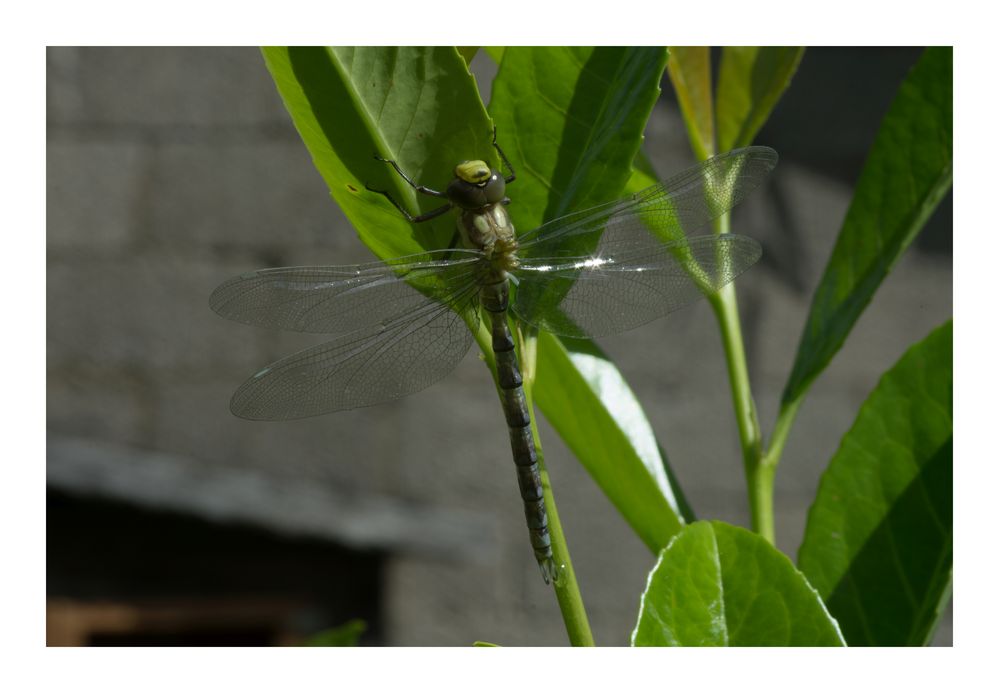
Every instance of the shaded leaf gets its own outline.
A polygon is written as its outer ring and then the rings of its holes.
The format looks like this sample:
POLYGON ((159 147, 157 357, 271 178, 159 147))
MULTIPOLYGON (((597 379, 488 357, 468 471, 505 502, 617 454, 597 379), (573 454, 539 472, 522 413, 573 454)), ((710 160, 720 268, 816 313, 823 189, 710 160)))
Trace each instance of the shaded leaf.
POLYGON ((706 159, 715 154, 715 132, 712 93, 710 47, 677 47, 670 47, 670 56, 667 68, 669 76, 674 88, 694 153, 700 161, 706 159))
POLYGON ((618 198, 630 176, 649 114, 660 94, 659 83, 666 63, 665 49, 621 48, 533 48, 511 47, 505 51, 493 88, 489 109, 499 129, 500 143, 518 171, 518 181, 509 193, 514 200, 510 210, 521 232, 564 214, 618 198))
POLYGON ((950 321, 911 348, 882 378, 862 407, 825 472, 816 499, 811 508, 803 544, 799 552, 799 566, 826 601, 851 645, 926 645, 949 594, 953 554, 952 359, 952 326, 950 321))
POLYGON ((828 365, 879 286, 952 185, 952 48, 927 48, 901 86, 879 130, 859 180, 850 207, 825 272, 814 295, 793 368, 782 397, 782 409, 795 405, 818 374, 828 365))
POLYGON ((717 150, 722 152, 752 144, 754 137, 766 121, 780 97, 789 84, 804 52, 803 47, 727 47, 722 50, 716 99, 717 150))
POLYGON ((829 615, 818 595, 787 557, 754 532, 716 521, 701 521, 686 526, 662 553, 649 578, 641 603, 638 623, 632 637, 633 646, 840 646, 844 644, 835 622, 829 615))

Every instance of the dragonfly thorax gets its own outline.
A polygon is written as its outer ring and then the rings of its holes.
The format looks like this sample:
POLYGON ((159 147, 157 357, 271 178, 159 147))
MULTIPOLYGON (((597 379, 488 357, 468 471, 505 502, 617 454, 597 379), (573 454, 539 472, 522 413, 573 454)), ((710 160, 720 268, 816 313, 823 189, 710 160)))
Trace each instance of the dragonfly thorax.
POLYGON ((515 268, 517 260, 515 254, 517 244, 514 226, 503 203, 495 203, 479 209, 462 210, 457 220, 458 230, 466 247, 484 251, 499 269, 509 270, 515 268))

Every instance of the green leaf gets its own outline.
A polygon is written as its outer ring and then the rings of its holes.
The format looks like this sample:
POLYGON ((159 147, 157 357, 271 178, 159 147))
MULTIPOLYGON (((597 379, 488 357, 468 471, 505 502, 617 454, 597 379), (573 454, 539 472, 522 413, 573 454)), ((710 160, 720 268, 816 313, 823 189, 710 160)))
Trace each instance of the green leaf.
POLYGON ((518 228, 525 231, 574 210, 579 210, 618 198, 630 176, 649 114, 660 94, 659 83, 665 67, 665 49, 625 48, 534 48, 512 47, 505 50, 494 84, 489 109, 498 127, 500 143, 517 170, 518 177, 511 207, 518 228))
POLYGON ((583 465, 636 532, 654 553, 662 549, 682 526, 686 502, 671 481, 666 470, 667 464, 640 404, 620 373, 594 343, 580 340, 562 341, 546 332, 539 335, 537 375, 534 391, 536 400, 547 418, 583 465))
POLYGON ((715 154, 715 138, 712 96, 710 47, 671 47, 667 69, 677 97, 694 153, 700 161, 706 159, 715 154))
MULTIPOLYGON (((497 124, 501 144, 517 170, 518 179, 509 190, 512 198, 511 213, 522 231, 563 214, 618 198, 629 180, 648 180, 646 173, 633 173, 646 121, 658 97, 666 56, 662 49, 607 48, 529 48, 507 47, 493 89, 490 110, 497 124)), ((617 368, 588 340, 565 340, 543 333, 539 338, 537 376, 533 394, 545 416, 649 548, 657 552, 682 525, 681 509, 685 507, 681 493, 671 483, 665 468, 667 464, 645 416, 617 368)))
POLYGON ((483 641, 475 641, 473 644, 474 647, 502 647, 499 645, 483 641))
POLYGON ((632 635, 633 646, 840 646, 845 644, 835 622, 812 587, 787 557, 755 533, 717 521, 702 521, 686 526, 660 555, 642 596, 638 623, 632 635))
POLYGON ((317 647, 353 647, 358 645, 360 637, 367 629, 367 623, 360 619, 354 619, 340 626, 323 631, 313 636, 303 643, 304 646, 317 647))
POLYGON ((766 121, 780 97, 789 84, 804 52, 804 47, 727 47, 722 50, 716 98, 717 138, 718 151, 722 152, 752 144, 754 137, 766 121))
POLYGON ((952 325, 949 321, 911 348, 882 378, 862 407, 823 476, 817 497, 810 510, 804 541, 799 552, 799 566, 826 601, 851 645, 923 645, 929 642, 940 611, 949 596, 952 567, 953 514, 952 325))
POLYGON ((913 240, 952 184, 952 48, 927 48, 899 90, 881 126, 858 183, 851 204, 828 265, 816 291, 799 346, 795 363, 782 397, 782 409, 793 407, 843 344, 849 332, 894 264, 913 240))
POLYGON ((491 125, 466 64, 455 48, 370 48, 276 47, 263 49, 264 58, 282 98, 331 193, 357 231, 362 241, 380 258, 388 259, 447 247, 455 231, 453 215, 411 226, 384 197, 366 190, 366 184, 389 193, 414 214, 437 207, 441 201, 417 194, 386 164, 374 159, 375 154, 394 160, 417 182, 442 191, 449 182, 456 162, 476 157, 499 163, 491 143, 491 125))

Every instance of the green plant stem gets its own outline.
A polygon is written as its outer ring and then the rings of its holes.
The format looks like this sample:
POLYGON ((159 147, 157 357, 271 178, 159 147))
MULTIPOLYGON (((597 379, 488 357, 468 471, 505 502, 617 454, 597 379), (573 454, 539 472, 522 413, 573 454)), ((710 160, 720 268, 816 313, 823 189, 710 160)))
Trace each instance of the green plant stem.
POLYGON ((792 401, 782 402, 776 423, 764 457, 766 465, 776 467, 780 459, 789 434, 801 402, 800 398, 792 401))
POLYGON ((571 561, 567 543, 560 521, 545 463, 537 427, 531 387, 525 382, 525 393, 531 418, 531 427, 540 469, 553 555, 559 570, 558 579, 554 581, 553 585, 571 646, 595 646, 584 605, 571 561))
MULTIPOLYGON (((763 451, 762 435, 751 389, 739 317, 735 285, 730 282, 718 292, 710 296, 709 300, 719 325, 728 369, 733 403, 739 434, 750 505, 752 528, 771 544, 775 543, 773 500, 774 467, 768 463, 763 451)), ((728 232, 728 218, 726 214, 716 225, 717 233, 728 232)))
POLYGON ((553 554, 559 573, 553 585, 571 645, 576 646, 595 646, 584 605, 569 554, 568 545, 562 528, 545 462, 538 429, 533 397, 533 386, 535 378, 537 340, 534 334, 527 336, 518 328, 516 337, 523 375, 523 386, 531 422, 531 429, 541 475, 543 491, 553 554))

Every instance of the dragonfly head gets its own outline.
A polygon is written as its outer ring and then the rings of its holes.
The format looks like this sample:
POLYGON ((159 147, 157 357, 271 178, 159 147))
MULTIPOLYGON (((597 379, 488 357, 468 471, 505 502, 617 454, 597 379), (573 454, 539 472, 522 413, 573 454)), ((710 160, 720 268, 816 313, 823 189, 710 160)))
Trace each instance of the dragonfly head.
POLYGON ((503 201, 505 194, 505 182, 503 176, 497 171, 492 169, 483 161, 475 160, 461 162, 455 168, 454 173, 455 177, 448 186, 446 194, 450 202, 459 207, 466 210, 476 210, 503 201))

